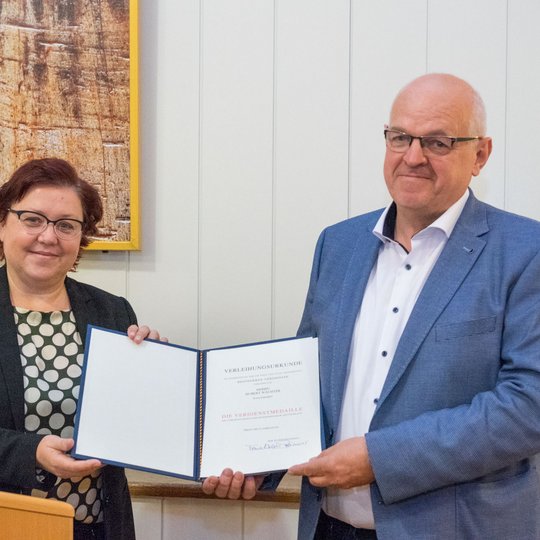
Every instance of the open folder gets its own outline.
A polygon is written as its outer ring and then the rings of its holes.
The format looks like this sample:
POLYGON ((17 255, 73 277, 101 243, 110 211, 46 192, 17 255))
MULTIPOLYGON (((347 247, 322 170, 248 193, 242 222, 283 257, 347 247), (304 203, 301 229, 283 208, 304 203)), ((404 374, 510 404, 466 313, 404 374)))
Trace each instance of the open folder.
POLYGON ((86 339, 85 357, 75 427, 75 445, 71 454, 78 458, 97 458, 106 463, 191 479, 197 479, 219 474, 226 467, 252 474, 282 470, 319 454, 321 450, 321 426, 317 338, 293 338, 203 351, 151 340, 136 345, 124 334, 89 325, 86 339))

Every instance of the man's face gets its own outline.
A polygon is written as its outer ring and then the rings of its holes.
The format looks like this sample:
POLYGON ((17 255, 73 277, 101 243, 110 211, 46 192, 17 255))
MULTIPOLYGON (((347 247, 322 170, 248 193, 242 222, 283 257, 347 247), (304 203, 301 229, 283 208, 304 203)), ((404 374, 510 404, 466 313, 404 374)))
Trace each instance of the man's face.
MULTIPOLYGON (((450 152, 443 156, 434 155, 422 149, 419 140, 415 139, 405 153, 395 152, 387 148, 384 163, 384 174, 387 187, 398 208, 398 214, 413 216, 423 221, 432 222, 443 213, 464 194, 473 175, 478 175, 481 168, 487 160, 491 148, 489 140, 462 142, 456 142, 450 152)), ((480 133, 470 133, 470 120, 472 112, 472 103, 468 96, 457 89, 447 88, 438 83, 430 84, 423 80, 423 84, 411 85, 398 96, 392 109, 389 128, 415 136, 440 135, 460 137, 476 136, 480 133)))

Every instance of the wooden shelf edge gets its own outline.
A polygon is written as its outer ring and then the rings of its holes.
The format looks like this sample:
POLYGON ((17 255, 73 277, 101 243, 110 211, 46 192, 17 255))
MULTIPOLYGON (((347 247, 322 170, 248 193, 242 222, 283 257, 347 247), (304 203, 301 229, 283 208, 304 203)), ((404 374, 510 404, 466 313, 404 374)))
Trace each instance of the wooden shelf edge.
MULTIPOLYGON (((229 500, 227 499, 220 499, 214 495, 206 495, 198 484, 194 483, 153 483, 129 480, 129 490, 132 497, 182 498, 229 500)), ((269 491, 259 491, 254 498, 245 502, 258 501, 277 503, 299 504, 300 495, 298 488, 280 487, 275 492, 269 491)))

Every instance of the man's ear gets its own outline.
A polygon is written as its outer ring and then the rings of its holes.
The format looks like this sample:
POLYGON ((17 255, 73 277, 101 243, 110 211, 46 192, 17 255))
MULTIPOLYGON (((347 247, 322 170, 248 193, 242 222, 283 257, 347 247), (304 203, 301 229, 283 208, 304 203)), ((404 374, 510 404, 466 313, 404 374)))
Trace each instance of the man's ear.
POLYGON ((491 137, 487 137, 482 139, 477 143, 476 158, 472 171, 472 176, 478 176, 481 170, 487 162, 492 151, 492 141, 491 137))

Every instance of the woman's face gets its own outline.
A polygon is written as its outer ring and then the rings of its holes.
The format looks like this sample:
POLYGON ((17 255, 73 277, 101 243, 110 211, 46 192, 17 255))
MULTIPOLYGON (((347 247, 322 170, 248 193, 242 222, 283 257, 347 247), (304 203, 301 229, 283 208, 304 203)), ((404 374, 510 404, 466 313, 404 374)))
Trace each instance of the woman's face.
MULTIPOLYGON (((48 224, 42 232, 36 233, 25 228, 16 214, 9 212, 4 223, 0 225, 0 238, 3 243, 4 254, 10 277, 33 290, 45 289, 59 285, 76 261, 80 245, 80 236, 68 240, 58 238, 52 224, 48 224)), ((52 220, 67 218, 83 221, 83 212, 80 200, 76 192, 72 188, 51 186, 42 186, 31 189, 24 198, 12 205, 11 209, 37 212, 52 220)))

